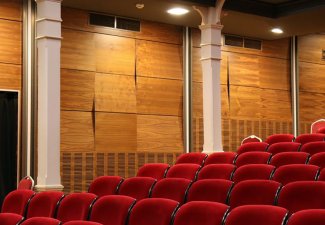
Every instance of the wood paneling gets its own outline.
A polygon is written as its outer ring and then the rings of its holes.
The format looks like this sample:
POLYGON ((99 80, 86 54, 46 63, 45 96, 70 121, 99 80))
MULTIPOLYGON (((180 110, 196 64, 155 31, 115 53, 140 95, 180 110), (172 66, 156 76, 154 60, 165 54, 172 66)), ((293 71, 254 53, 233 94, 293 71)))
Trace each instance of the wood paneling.
POLYGON ((291 108, 291 96, 289 91, 275 90, 262 89, 261 92, 261 118, 265 119, 286 120, 290 121, 292 117, 291 108))
POLYGON ((7 89, 20 90, 21 88, 21 67, 20 65, 16 65, 4 64, 0 63, 0 88, 3 89, 7 89))
POLYGON ((61 58, 61 68, 92 71, 96 71, 95 51, 94 36, 93 34, 85 32, 75 31, 76 30, 63 29, 62 31, 63 41, 62 39, 61 58))
POLYGON ((300 62, 299 65, 299 77, 300 91, 310 92, 321 93, 325 93, 325 75, 324 77, 325 71, 325 65, 312 63, 300 62))
POLYGON ((165 44, 148 41, 137 41, 137 57, 136 61, 137 69, 136 74, 139 76, 155 77, 171 79, 183 79, 182 74, 182 47, 178 45, 170 44, 165 44))
POLYGON ((303 122, 313 122, 321 118, 325 118, 325 94, 321 93, 315 93, 303 92, 301 91, 299 95, 300 99, 300 121, 303 122))
POLYGON ((166 115, 183 116, 183 94, 182 81, 176 80, 161 79, 153 78, 139 77, 137 80, 137 112, 140 114, 166 115))
POLYGON ((133 39, 114 36, 99 34, 95 34, 96 50, 96 71, 98 72, 118 74, 131 75, 135 75, 135 40, 133 39))
POLYGON ((167 116, 143 115, 137 115, 137 139, 138 151, 159 152, 183 152, 184 146, 183 147, 182 126, 182 117, 167 116))
POLYGON ((75 152, 94 151, 94 131, 92 113, 90 112, 66 111, 61 111, 61 151, 77 151, 75 152))
POLYGON ((116 75, 108 74, 104 74, 96 73, 96 83, 95 88, 96 98, 95 96, 96 102, 96 111, 117 112, 121 112, 136 113, 136 98, 135 81, 134 77, 130 76, 116 75))
POLYGON ((21 60, 22 56, 21 51, 22 51, 21 28, 21 22, 12 21, 4 20, 0 20, 0 62, 16 64, 21 64, 21 60))
POLYGON ((137 123, 136 114, 111 113, 106 113, 96 112, 96 135, 95 139, 96 147, 96 151, 107 152, 123 152, 136 151, 137 147, 136 141, 137 133, 136 129, 137 127, 137 123))
POLYGON ((94 107, 94 94, 95 74, 94 72, 82 71, 75 70, 61 69, 61 110, 73 110, 88 111, 92 111, 94 107))
POLYGON ((325 60, 322 60, 322 52, 325 48, 325 34, 312 34, 310 35, 300 36, 298 39, 298 47, 299 55, 298 53, 299 59, 299 61, 308 62, 318 63, 321 64, 325 64, 325 60))
POLYGON ((0 3, 0 18, 2 18, 12 20, 17 20, 21 21, 22 19, 22 0, 1 0, 0 3))

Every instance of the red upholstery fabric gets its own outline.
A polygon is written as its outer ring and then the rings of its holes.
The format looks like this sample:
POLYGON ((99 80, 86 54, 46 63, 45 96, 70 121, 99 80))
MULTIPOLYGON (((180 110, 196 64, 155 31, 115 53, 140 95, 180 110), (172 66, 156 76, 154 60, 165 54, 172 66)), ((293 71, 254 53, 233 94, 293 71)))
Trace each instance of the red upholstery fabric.
POLYGON ((235 162, 235 165, 238 167, 249 164, 268 164, 268 163, 271 158, 271 153, 265 152, 246 152, 246 153, 239 154, 235 162))
POLYGON ((44 191, 46 192, 41 192, 35 195, 31 200, 28 207, 27 214, 26 218, 37 217, 54 217, 57 207, 59 200, 63 197, 64 193, 63 192, 55 191, 44 191))
POLYGON ((179 164, 172 166, 168 171, 166 177, 169 178, 183 178, 191 180, 195 180, 198 172, 200 170, 201 166, 197 164, 179 164))
POLYGON ((152 191, 151 197, 154 198, 164 198, 173 200, 178 202, 182 204, 183 203, 185 202, 186 193, 189 188, 192 181, 187 179, 181 178, 166 178, 157 182, 152 191))
POLYGON ((321 128, 319 128, 317 132, 318 133, 325 134, 325 127, 321 128))
POLYGON ((86 220, 89 213, 89 209, 92 202, 96 199, 96 195, 95 195, 91 193, 73 193, 64 197, 61 202, 58 209, 57 215, 57 219, 63 222, 63 223, 74 220, 86 220))
POLYGON ((208 156, 208 158, 206 160, 204 165, 206 166, 212 164, 233 164, 235 158, 237 154, 234 152, 217 152, 208 156))
POLYGON ((89 221, 82 221, 78 220, 80 221, 71 221, 63 224, 68 225, 103 225, 100 223, 89 221))
POLYGON ((140 177, 151 177, 155 179, 159 180, 164 178, 166 173, 170 166, 168 164, 162 163, 149 163, 151 164, 146 164, 141 167, 138 171, 137 176, 140 177))
POLYGON ((21 221, 23 220, 23 216, 17 214, 11 213, 0 213, 0 224, 3 225, 16 225, 21 221))
POLYGON ((120 186, 119 190, 118 191, 119 195, 124 195, 129 196, 138 200, 145 199, 143 198, 147 198, 150 196, 150 192, 155 184, 156 183, 156 179, 149 177, 132 177, 125 180, 124 181, 120 186))
POLYGON ((130 215, 129 225, 170 225, 172 216, 176 210, 179 204, 178 202, 169 199, 153 198, 147 198, 149 199, 144 199, 138 202, 134 207, 130 215))
POLYGON ((217 202, 225 204, 227 203, 228 194, 229 194, 231 189, 234 183, 228 180, 216 179, 208 179, 206 180, 201 180, 194 182, 189 190, 188 194, 187 199, 188 202, 193 201, 204 201, 217 202))
POLYGON ((293 134, 275 134, 270 136, 264 141, 267 143, 271 145, 275 143, 286 142, 293 142, 295 138, 293 134))
POLYGON ((321 169, 324 168, 325 168, 325 152, 319 152, 321 153, 317 153, 313 155, 310 159, 308 164, 313 165, 319 166, 321 169))
POLYGON ((211 165, 204 166, 200 171, 198 175, 198 180, 207 179, 223 179, 230 180, 232 175, 234 172, 236 168, 237 167, 231 164, 209 164, 211 165))
POLYGON ((237 150, 237 154, 241 154, 247 152, 258 151, 265 152, 267 149, 269 145, 267 143, 263 142, 254 142, 252 143, 247 143, 240 146, 237 150))
POLYGON ((91 193, 92 193, 100 197, 103 196, 108 195, 112 195, 116 194, 118 186, 123 180, 123 178, 119 176, 101 176, 92 181, 92 183, 90 184, 88 192, 91 193))
POLYGON ((325 137, 325 134, 301 134, 303 135, 299 135, 295 140, 295 142, 303 144, 303 145, 310 142, 323 141, 324 141, 325 137))
POLYGON ((286 208, 292 213, 302 210, 307 209, 325 209, 325 182, 315 181, 300 181, 296 182, 290 183, 284 186, 280 193, 278 201, 278 205, 282 207, 286 208))
POLYGON ((282 185, 277 182, 269 180, 248 180, 237 183, 234 187, 230 195, 230 201, 229 201, 231 208, 234 208, 243 205, 274 205, 277 197, 278 192, 282 185))
POLYGON ((56 219, 44 217, 34 217, 29 219, 28 219, 21 224, 22 225, 59 225, 60 223, 60 221, 56 219))
POLYGON ((320 119, 312 123, 311 128, 311 133, 318 133, 319 129, 323 128, 324 126, 325 128, 325 119, 320 119))
POLYGON ((318 180, 321 181, 325 181, 325 169, 322 169, 319 176, 318 180))
POLYGON ((308 153, 304 152, 283 152, 275 155, 271 158, 270 164, 276 166, 274 167, 279 167, 284 165, 295 164, 306 164, 308 161, 310 156, 308 153))
POLYGON ((2 213, 16 213, 16 214, 24 216, 27 205, 30 199, 33 197, 35 193, 33 191, 29 190, 16 190, 12 192, 10 192, 5 198, 2 207, 2 213))
POLYGON ((325 142, 323 141, 318 141, 316 142, 312 142, 304 144, 301 148, 301 152, 306 152, 310 154, 311 155, 313 155, 320 152, 325 152, 325 142))
POLYGON ((287 215, 288 211, 284 208, 279 207, 275 206, 263 205, 244 205, 246 206, 241 206, 233 209, 227 217, 226 220, 225 225, 282 225, 287 215))
POLYGON ((297 181, 314 181, 317 177, 320 168, 316 166, 312 165, 296 164, 290 164, 292 165, 287 165, 281 166, 277 168, 272 178, 272 180, 274 180, 285 185, 292 182, 297 181))
POLYGON ((311 209, 309 210, 304 210, 294 213, 290 218, 287 224, 288 225, 324 225, 325 219, 325 209, 311 209))
POLYGON ((275 169, 275 167, 271 165, 259 164, 252 164, 248 165, 245 165, 239 168, 237 168, 232 179, 235 183, 237 183, 244 180, 257 180, 255 179, 269 180, 272 174, 275 169))
POLYGON ((31 177, 27 176, 23 178, 19 183, 17 189, 19 190, 24 189, 29 190, 33 190, 34 186, 34 181, 31 177))
POLYGON ((268 150, 267 151, 271 153, 273 155, 283 152, 298 152, 301 146, 301 144, 300 143, 292 142, 278 142, 280 143, 275 143, 269 146, 268 150))
POLYGON ((98 199, 93 206, 90 217, 90 220, 96 222, 100 223, 104 225, 125 225, 129 214, 129 211, 133 205, 134 205, 136 200, 133 198, 126 196, 112 195, 110 196, 105 196, 98 199))
POLYGON ((227 205, 219 203, 213 202, 199 201, 191 202, 187 203, 180 207, 175 216, 174 225, 217 225, 222 224, 222 221, 229 208, 227 205))
POLYGON ((176 164, 188 163, 193 164, 203 165, 206 158, 207 158, 207 154, 203 153, 187 153, 180 155, 177 159, 175 163, 176 164))

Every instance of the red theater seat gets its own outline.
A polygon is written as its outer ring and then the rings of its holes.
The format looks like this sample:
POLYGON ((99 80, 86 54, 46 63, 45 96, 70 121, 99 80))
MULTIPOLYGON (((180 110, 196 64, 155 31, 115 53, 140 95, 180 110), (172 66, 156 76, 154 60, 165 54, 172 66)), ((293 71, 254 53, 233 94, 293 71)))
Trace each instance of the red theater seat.
POLYGON ((243 205, 274 205, 277 197, 277 195, 280 190, 282 186, 280 183, 274 181, 268 180, 248 180, 237 183, 231 191, 229 205, 233 208, 243 205))
POLYGON ((64 223, 69 221, 76 220, 86 220, 88 216, 89 212, 90 206, 93 203, 97 196, 91 193, 73 193, 64 197, 60 203, 57 213, 57 217, 56 218, 64 223))
POLYGON ((186 193, 187 193, 191 185, 192 181, 187 179, 181 178, 166 178, 157 182, 152 191, 151 197, 154 198, 161 198, 170 199, 178 202, 182 204, 183 203, 185 202, 186 193))
POLYGON ((138 171, 137 176, 140 177, 151 177, 155 179, 159 180, 164 178, 166 174, 168 169, 169 169, 170 165, 163 163, 149 163, 151 164, 146 164, 141 167, 138 171))
POLYGON ((30 200, 35 194, 36 193, 30 190, 17 190, 10 192, 5 198, 2 207, 1 212, 4 213, 14 213, 19 215, 24 216, 27 208, 28 203, 30 200))
POLYGON ((70 221, 66 223, 63 224, 66 225, 103 225, 100 223, 89 221, 70 221))
POLYGON ((283 152, 298 152, 301 146, 301 144, 300 143, 292 142, 281 142, 277 143, 270 145, 267 151, 271 153, 273 155, 283 152))
POLYGON ((229 207, 224 204, 213 202, 195 201, 197 202, 191 202, 187 203, 180 207, 175 216, 175 219, 173 225, 221 225, 224 218, 227 212, 229 207))
POLYGON ((168 171, 166 177, 167 178, 183 178, 191 180, 196 180, 198 173, 201 167, 200 165, 196 164, 179 164, 172 166, 168 171))
POLYGON ((287 209, 292 213, 302 210, 307 209, 325 209, 325 182, 313 181, 299 181, 297 182, 289 183, 283 187, 279 195, 278 201, 278 205, 287 209))
POLYGON ((290 164, 292 165, 287 165, 281 166, 277 168, 272 178, 272 180, 274 180, 285 185, 291 182, 300 181, 312 181, 316 180, 319 173, 320 168, 316 166, 312 165, 294 164, 290 164))
POLYGON ((257 142, 262 142, 262 139, 254 135, 251 135, 247 137, 242 140, 241 145, 248 143, 257 142))
POLYGON ((234 152, 217 152, 208 156, 208 158, 206 160, 204 165, 206 166, 212 164, 233 164, 235 158, 237 154, 234 152))
POLYGON ((187 199, 188 202, 195 201, 204 201, 217 202, 225 204, 227 203, 227 199, 231 189, 234 183, 228 180, 216 179, 209 179, 207 180, 201 180, 194 182, 189 190, 188 194, 187 199))
POLYGON ((271 153, 265 152, 247 152, 239 155, 235 161, 235 165, 238 167, 249 164, 268 164, 271 158, 271 153))
POLYGON ((186 153, 181 155, 177 158, 177 159, 175 163, 176 164, 190 163, 191 164, 197 164, 201 166, 205 163, 204 162, 208 155, 204 153, 186 153))
POLYGON ((321 169, 324 168, 325 168, 325 152, 319 152, 321 153, 317 153, 312 156, 309 161, 308 164, 313 165, 319 166, 321 169))
POLYGON ((318 178, 319 181, 325 181, 325 169, 322 169, 318 178))
POLYGON ((113 195, 117 193, 118 186, 120 185, 123 180, 123 178, 119 176, 100 176, 102 177, 98 177, 94 180, 90 184, 88 192, 91 193, 92 193, 100 197, 102 196, 109 195, 113 195))
POLYGON ((43 217, 34 217, 29 219, 28 219, 21 224, 22 225, 59 225, 62 223, 59 220, 51 218, 43 217))
POLYGON ((33 190, 34 186, 34 180, 31 178, 33 177, 27 176, 23 178, 19 183, 17 189, 19 190, 23 189, 28 190, 33 190))
POLYGON ((319 133, 320 129, 321 129, 325 128, 325 119, 320 119, 312 123, 311 128, 311 133, 319 133))
POLYGON ((94 203, 90 216, 90 221, 92 221, 100 223, 104 225, 124 225, 126 224, 129 213, 134 205, 136 201, 135 199, 127 196, 112 195, 110 196, 105 196, 100 198, 94 203))
POLYGON ((284 165, 295 164, 307 164, 308 160, 309 160, 310 156, 308 153, 302 152, 284 152, 274 155, 271 159, 270 164, 276 166, 274 167, 279 167, 284 165))
POLYGON ((129 196, 138 200, 145 199, 143 198, 148 198, 152 189, 156 182, 156 179, 149 177, 130 177, 132 178, 125 179, 121 185, 118 191, 119 196, 120 195, 124 195, 129 196))
POLYGON ((310 154, 311 155, 313 155, 317 153, 324 152, 325 152, 325 142, 323 141, 319 141, 315 142, 312 142, 304 144, 301 148, 301 152, 306 152, 310 154))
POLYGON ((271 145, 275 143, 286 142, 293 142, 295 138, 293 134, 275 134, 270 136, 264 141, 267 143, 271 145))
POLYGON ((233 176, 232 180, 236 183, 237 183, 244 180, 254 180, 259 179, 264 180, 268 180, 272 177, 271 176, 275 169, 275 167, 271 165, 259 164, 251 164, 249 165, 245 165, 238 168, 236 170, 233 176))
POLYGON ((171 225, 172 216, 176 211, 179 205, 179 203, 175 201, 169 199, 155 198, 147 198, 149 199, 144 199, 136 203, 136 204, 132 210, 129 221, 128 225, 171 225))
POLYGON ((247 143, 240 146, 237 150, 237 154, 241 154, 247 152, 251 152, 255 151, 264 152, 266 151, 269 145, 267 143, 263 142, 255 142, 251 143, 247 143))
POLYGON ((16 225, 20 223, 23 219, 23 216, 17 214, 11 213, 0 213, 0 224, 3 225, 16 225))
POLYGON ((300 143, 303 145, 307 143, 319 141, 324 141, 325 138, 325 134, 301 134, 303 135, 299 135, 295 140, 295 142, 300 143))
POLYGON ((204 166, 200 171, 198 175, 198 180, 207 179, 222 179, 231 180, 231 178, 236 168, 237 167, 231 164, 209 164, 211 165, 204 166))
POLYGON ((288 225, 324 225, 325 219, 325 209, 312 209, 308 210, 305 210, 299 211, 293 214, 290 218, 287 224, 288 225))
POLYGON ((228 215, 226 219, 225 225, 283 225, 288 213, 287 209, 275 206, 263 205, 246 205, 244 206, 240 206, 232 210, 228 215))
POLYGON ((317 133, 324 134, 325 134, 325 127, 318 129, 317 133))

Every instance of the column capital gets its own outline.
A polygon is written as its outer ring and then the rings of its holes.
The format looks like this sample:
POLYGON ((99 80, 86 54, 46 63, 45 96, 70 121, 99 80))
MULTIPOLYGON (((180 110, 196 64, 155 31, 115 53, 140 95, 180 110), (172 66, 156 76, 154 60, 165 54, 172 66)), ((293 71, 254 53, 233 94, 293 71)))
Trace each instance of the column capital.
POLYGON ((202 19, 201 26, 208 25, 221 25, 221 23, 220 21, 222 8, 224 4, 225 0, 217 0, 216 3, 215 7, 209 7, 193 6, 193 7, 200 15, 202 19))

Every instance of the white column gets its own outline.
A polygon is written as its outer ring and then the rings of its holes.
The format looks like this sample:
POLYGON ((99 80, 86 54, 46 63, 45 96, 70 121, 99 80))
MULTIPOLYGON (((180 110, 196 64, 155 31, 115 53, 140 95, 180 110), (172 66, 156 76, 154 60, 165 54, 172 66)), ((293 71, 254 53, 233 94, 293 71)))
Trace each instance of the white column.
POLYGON ((61 37, 61 0, 36 0, 37 4, 37 51, 38 55, 37 59, 38 67, 38 161, 38 173, 36 190, 40 191, 45 190, 62 190, 60 174, 60 59, 61 37))
POLYGON ((223 27, 220 22, 220 16, 222 7, 224 3, 224 0, 218 0, 216 6, 207 8, 203 7, 194 7, 194 9, 198 11, 202 18, 202 24, 200 25, 201 33, 201 60, 203 76, 203 115, 204 139, 203 152, 210 153, 223 151, 222 140, 221 102, 220 72, 221 62, 221 31, 223 27))

